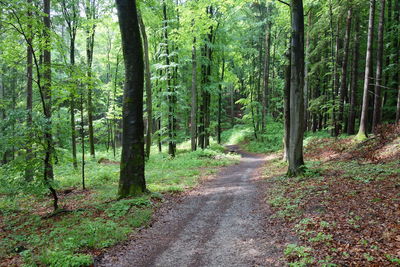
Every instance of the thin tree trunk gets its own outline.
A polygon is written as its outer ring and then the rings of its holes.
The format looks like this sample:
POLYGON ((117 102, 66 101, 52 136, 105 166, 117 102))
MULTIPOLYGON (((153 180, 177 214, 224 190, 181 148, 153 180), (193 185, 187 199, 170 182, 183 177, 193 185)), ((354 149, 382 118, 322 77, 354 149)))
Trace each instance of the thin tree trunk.
POLYGON ((284 146, 283 161, 287 162, 288 160, 289 147, 290 137, 290 95, 291 73, 291 55, 290 48, 287 52, 287 57, 288 61, 286 66, 285 67, 285 77, 284 98, 284 138, 283 140, 284 146))
POLYGON ((191 96, 191 104, 192 102, 191 109, 191 147, 192 151, 198 150, 197 149, 197 144, 196 140, 197 138, 197 69, 196 48, 196 37, 193 38, 192 53, 192 75, 191 96))
POLYGON ((357 92, 359 72, 358 70, 360 53, 360 28, 358 15, 355 22, 355 33, 353 57, 352 68, 352 74, 350 90, 350 99, 349 116, 347 132, 350 135, 355 134, 355 122, 356 116, 357 96, 357 92))
POLYGON ((146 156, 147 160, 150 156, 150 153, 152 141, 152 123, 153 119, 152 98, 151 73, 150 68, 149 51, 148 46, 148 40, 144 23, 142 18, 139 13, 139 24, 142 38, 143 42, 144 56, 145 71, 146 91, 146 100, 147 118, 147 122, 146 145, 146 156))
POLYGON ((271 27, 270 23, 266 23, 265 36, 265 46, 264 67, 263 83, 262 104, 262 131, 264 132, 266 127, 267 109, 268 102, 269 82, 270 57, 271 35, 271 30, 270 32, 271 27))
POLYGON ((377 59, 377 63, 375 83, 375 87, 374 91, 375 93, 374 98, 374 106, 373 119, 372 128, 375 132, 375 128, 381 123, 382 97, 382 90, 381 90, 383 74, 383 65, 384 35, 385 11, 385 6, 386 0, 381 0, 381 9, 379 21, 378 38, 377 59))
POLYGON ((168 26, 167 7, 166 2, 167 1, 163 0, 163 24, 166 59, 166 63, 167 67, 166 71, 167 73, 167 86, 168 98, 167 96, 168 102, 168 135, 169 139, 168 144, 168 152, 171 157, 175 157, 175 151, 174 128, 174 119, 175 113, 174 115, 173 99, 174 89, 171 85, 170 64, 169 40, 168 35, 168 26))
POLYGON ((54 180, 53 165, 53 156, 54 150, 52 136, 52 106, 51 79, 51 40, 50 34, 51 30, 50 7, 50 0, 43 0, 44 15, 45 14, 43 19, 44 25, 44 32, 45 48, 43 54, 43 63, 44 67, 43 76, 43 83, 42 87, 43 93, 43 104, 44 114, 47 121, 46 126, 45 133, 45 137, 46 149, 44 163, 44 180, 48 187, 53 197, 53 206, 54 210, 58 210, 58 198, 57 194, 55 190, 51 184, 51 181, 54 180))
MULTIPOLYGON (((32 117, 33 95, 33 52, 29 44, 27 46, 27 70, 26 68, 27 76, 26 98, 27 120, 27 129, 30 129, 32 126, 32 117)), ((27 140, 27 153, 26 157, 27 165, 25 172, 25 177, 26 181, 31 181, 33 178, 33 171, 30 165, 30 163, 33 157, 32 152, 32 146, 28 135, 27 140)), ((32 33, 32 26, 29 22, 28 29, 28 43, 31 43, 33 42, 32 33)), ((28 14, 30 20, 32 16, 31 8, 32 0, 27 0, 29 9, 28 14)))
POLYGON ((309 76, 310 56, 310 33, 312 20, 312 14, 311 9, 308 13, 308 29, 306 37, 306 41, 305 60, 305 67, 304 74, 305 72, 304 85, 304 117, 305 131, 308 127, 308 110, 309 80, 309 76))
POLYGON ((231 127, 233 128, 235 124, 235 120, 234 105, 235 101, 234 100, 234 87, 235 86, 231 85, 230 94, 230 111, 231 123, 231 127))
POLYGON ((344 45, 344 52, 342 64, 342 74, 340 88, 340 98, 339 107, 338 128, 338 134, 342 132, 344 123, 344 106, 347 96, 347 71, 348 67, 349 49, 351 31, 352 15, 352 8, 350 7, 348 11, 347 19, 346 24, 346 31, 344 45))
POLYGON ((81 174, 82 184, 82 188, 85 189, 85 144, 84 125, 84 109, 83 92, 81 92, 80 97, 80 104, 81 126, 80 124, 81 128, 81 145, 82 155, 81 162, 82 160, 81 167, 81 174))
MULTIPOLYGON (((94 84, 92 70, 94 46, 95 33, 96 23, 92 22, 93 24, 87 29, 86 46, 87 65, 88 89, 88 97, 87 102, 88 100, 87 109, 88 114, 89 138, 90 154, 94 159, 95 155, 94 134, 93 119, 93 102, 92 97, 94 84)), ((96 13, 96 0, 86 0, 86 16, 88 20, 94 20, 97 18, 96 13)))
MULTIPOLYGON (((400 27, 397 27, 394 35, 395 37, 394 44, 395 42, 395 47, 397 47, 396 52, 395 61, 397 68, 396 72, 398 73, 394 75, 394 80, 396 81, 397 85, 397 90, 398 94, 397 99, 396 118, 396 122, 400 122, 400 50, 397 48, 400 47, 400 37, 399 39, 400 33, 400 27)), ((395 17, 396 25, 400 25, 400 0, 396 0, 395 13, 395 17)))
POLYGON ((121 166, 119 188, 119 196, 124 197, 141 194, 146 191, 145 174, 144 130, 143 113, 143 98, 144 74, 143 49, 140 36, 139 24, 137 15, 136 0, 116 0, 121 35, 125 66, 125 79, 123 109, 123 126, 121 166))
POLYGON ((376 4, 375 0, 370 0, 370 12, 369 16, 368 37, 367 45, 366 60, 365 75, 364 79, 363 96, 362 109, 361 114, 360 125, 359 130, 357 136, 358 139, 363 139, 367 138, 367 130, 368 116, 369 96, 370 80, 372 73, 372 68, 371 64, 372 60, 373 44, 374 39, 375 9, 376 4))
POLYGON ((218 127, 217 132, 218 130, 217 136, 217 140, 218 144, 221 144, 221 134, 222 130, 221 126, 222 120, 222 83, 224 82, 225 68, 225 59, 223 54, 222 64, 222 68, 221 79, 219 86, 218 103, 218 127))

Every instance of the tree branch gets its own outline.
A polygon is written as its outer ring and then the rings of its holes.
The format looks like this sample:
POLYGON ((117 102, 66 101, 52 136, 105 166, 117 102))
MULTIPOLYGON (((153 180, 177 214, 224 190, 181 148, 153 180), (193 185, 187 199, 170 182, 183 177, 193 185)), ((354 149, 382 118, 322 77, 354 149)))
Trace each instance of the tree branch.
POLYGON ((288 3, 282 0, 277 0, 280 2, 290 7, 291 5, 288 3))

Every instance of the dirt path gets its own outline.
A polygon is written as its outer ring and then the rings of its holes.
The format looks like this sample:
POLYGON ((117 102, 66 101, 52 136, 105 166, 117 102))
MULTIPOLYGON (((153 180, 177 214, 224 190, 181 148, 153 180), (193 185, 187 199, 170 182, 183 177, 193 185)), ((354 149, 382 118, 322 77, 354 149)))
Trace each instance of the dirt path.
POLYGON ((95 266, 169 266, 173 267, 194 266, 272 266, 277 265, 279 255, 277 247, 273 243, 273 236, 265 226, 266 217, 265 204, 262 205, 262 193, 258 184, 255 180, 257 173, 265 162, 265 156, 248 154, 241 152, 242 158, 239 164, 225 168, 214 178, 206 182, 166 210, 161 210, 152 226, 141 231, 130 241, 114 248, 96 260, 95 266))

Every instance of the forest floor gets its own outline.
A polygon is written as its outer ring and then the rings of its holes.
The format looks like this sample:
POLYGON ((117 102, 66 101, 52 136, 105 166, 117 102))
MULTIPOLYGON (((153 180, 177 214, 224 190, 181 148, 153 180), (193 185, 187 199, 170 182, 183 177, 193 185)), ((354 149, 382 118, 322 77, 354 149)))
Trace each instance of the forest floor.
POLYGON ((147 186, 152 193, 141 197, 117 200, 119 164, 114 158, 112 152, 98 150, 97 159, 89 159, 86 163, 86 190, 81 189, 81 175, 79 170, 74 170, 68 157, 71 153, 59 151, 60 161, 55 167, 55 184, 59 196, 61 211, 53 215, 50 195, 46 189, 37 184, 30 185, 13 178, 13 165, 0 169, 0 239, 0 266, 90 266, 93 262, 93 258, 107 248, 128 239, 131 234, 150 223, 153 213, 160 207, 162 202, 167 202, 195 187, 205 178, 217 172, 222 167, 234 164, 240 160, 238 156, 231 153, 226 153, 223 147, 213 143, 209 149, 190 152, 190 143, 179 144, 179 152, 173 160, 165 153, 153 152, 146 166, 146 178, 147 186))
MULTIPOLYGON (((282 266, 281 257, 282 248, 289 242, 281 238, 276 238, 276 226, 271 225, 267 226, 270 212, 263 199, 265 183, 260 178, 260 172, 267 158, 263 155, 246 153, 239 151, 242 156, 239 164, 223 168, 219 173, 194 190, 189 192, 158 211, 151 226, 143 230, 127 242, 115 247, 97 259, 95 266, 219 266, 282 266)), ((229 148, 235 150, 238 148, 233 146, 229 148)))
POLYGON ((289 231, 298 237, 298 242, 288 245, 284 251, 285 257, 291 266, 400 266, 400 125, 385 125, 373 136, 361 143, 352 137, 334 138, 312 138, 306 141, 305 154, 307 169, 303 177, 285 178, 286 164, 279 159, 269 160, 264 171, 264 178, 268 183, 266 198, 268 204, 272 207, 275 224, 281 225, 284 231, 289 231))

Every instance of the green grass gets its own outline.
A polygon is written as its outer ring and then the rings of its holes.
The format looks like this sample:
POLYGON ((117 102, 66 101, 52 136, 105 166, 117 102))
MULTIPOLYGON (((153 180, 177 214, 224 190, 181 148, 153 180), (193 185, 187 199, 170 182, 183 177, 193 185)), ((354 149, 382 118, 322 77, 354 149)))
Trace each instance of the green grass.
POLYGON ((259 153, 265 153, 278 151, 282 149, 283 143, 283 125, 279 122, 274 122, 272 121, 267 124, 265 133, 259 134, 257 136, 257 140, 255 137, 254 132, 252 127, 248 125, 244 125, 240 124, 229 130, 223 132, 221 137, 224 143, 231 145, 240 145, 246 150, 250 152, 259 153))
MULTIPOLYGON (((150 220, 155 206, 163 199, 162 194, 180 192, 193 187, 197 185, 201 176, 215 173, 217 167, 230 165, 238 161, 239 156, 231 154, 223 154, 224 148, 214 143, 208 149, 190 152, 190 143, 186 142, 178 146, 178 152, 175 158, 171 159, 166 153, 158 153, 157 148, 152 148, 152 154, 146 165, 146 179, 147 187, 153 193, 137 198, 117 200, 117 193, 119 174, 118 158, 114 160, 112 151, 97 151, 97 159, 106 159, 111 162, 105 164, 89 157, 86 163, 86 181, 87 191, 81 191, 81 172, 73 168, 69 156, 69 152, 59 153, 59 164, 55 166, 55 180, 54 185, 59 192, 69 189, 73 189, 72 193, 66 195, 60 194, 60 206, 65 207, 70 211, 48 218, 42 217, 51 210, 51 204, 46 188, 31 193, 30 188, 36 188, 34 183, 30 185, 25 185, 21 182, 9 183, 8 187, 3 187, 0 192, 0 222, 6 233, 0 233, 0 262, 11 256, 17 256, 21 258, 26 266, 44 265, 49 266, 86 266, 92 264, 91 251, 98 250, 108 247, 128 238, 129 234, 137 228, 147 224, 150 220)), ((0 167, 0 182, 4 183, 10 180, 17 181, 18 177, 9 177, 6 169, 0 167)))

